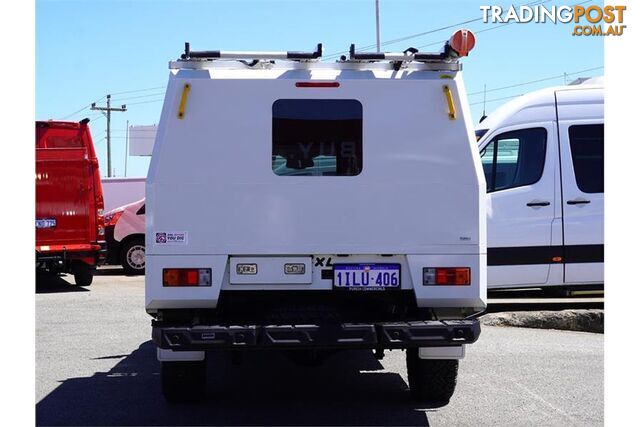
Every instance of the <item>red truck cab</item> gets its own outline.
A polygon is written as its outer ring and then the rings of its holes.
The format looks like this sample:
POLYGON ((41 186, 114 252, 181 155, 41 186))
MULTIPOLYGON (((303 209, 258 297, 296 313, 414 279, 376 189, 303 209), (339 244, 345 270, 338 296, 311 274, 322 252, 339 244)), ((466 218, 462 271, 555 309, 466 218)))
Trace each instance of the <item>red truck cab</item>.
POLYGON ((91 284, 96 267, 104 256, 105 239, 104 232, 104 203, 98 162, 88 124, 89 120, 85 119, 79 122, 47 121, 36 121, 36 268, 57 273, 73 273, 76 284, 86 286, 91 284))

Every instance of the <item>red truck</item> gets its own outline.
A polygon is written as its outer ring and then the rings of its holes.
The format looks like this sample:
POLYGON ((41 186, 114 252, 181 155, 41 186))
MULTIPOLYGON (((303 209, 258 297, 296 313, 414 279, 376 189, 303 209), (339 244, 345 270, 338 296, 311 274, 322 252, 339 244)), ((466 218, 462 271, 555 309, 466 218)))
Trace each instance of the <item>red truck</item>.
POLYGON ((78 122, 50 121, 36 121, 36 269, 57 273, 73 273, 76 285, 89 286, 92 282, 96 266, 104 258, 105 250, 104 220, 103 215, 104 203, 98 162, 88 124, 89 118, 78 122))

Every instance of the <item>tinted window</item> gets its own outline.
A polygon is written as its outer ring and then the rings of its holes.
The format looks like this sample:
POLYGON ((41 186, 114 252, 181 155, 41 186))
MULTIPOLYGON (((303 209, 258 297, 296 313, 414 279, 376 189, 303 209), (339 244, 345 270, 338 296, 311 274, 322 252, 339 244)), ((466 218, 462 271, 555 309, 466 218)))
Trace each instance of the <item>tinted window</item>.
POLYGON ((145 208, 146 204, 143 204, 138 210, 136 213, 136 215, 144 215, 145 213, 145 208))
POLYGON ((277 175, 290 176, 356 176, 362 171, 362 104, 356 100, 330 100, 283 99, 275 101, 272 108, 273 117, 272 128, 272 169, 277 175))
POLYGON ((490 192, 534 184, 541 178, 544 167, 546 150, 546 130, 542 128, 533 128, 507 132, 494 137, 490 143, 481 151, 481 158, 487 184, 487 191, 490 192))
POLYGON ((576 182, 579 189, 585 193, 604 193, 604 125, 600 124, 595 125, 574 125, 569 128, 570 147, 576 182))

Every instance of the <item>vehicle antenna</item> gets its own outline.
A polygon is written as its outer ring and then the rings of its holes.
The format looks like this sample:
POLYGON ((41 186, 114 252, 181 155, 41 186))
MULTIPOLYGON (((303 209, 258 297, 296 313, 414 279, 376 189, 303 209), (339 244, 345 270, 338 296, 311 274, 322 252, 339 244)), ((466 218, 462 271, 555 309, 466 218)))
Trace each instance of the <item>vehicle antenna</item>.
POLYGON ((376 42, 377 52, 380 52, 381 48, 380 37, 380 26, 379 5, 379 0, 375 0, 376 25, 376 42))
POLYGON ((481 122, 487 117, 486 114, 486 83, 484 84, 483 95, 483 112, 479 122, 481 122))

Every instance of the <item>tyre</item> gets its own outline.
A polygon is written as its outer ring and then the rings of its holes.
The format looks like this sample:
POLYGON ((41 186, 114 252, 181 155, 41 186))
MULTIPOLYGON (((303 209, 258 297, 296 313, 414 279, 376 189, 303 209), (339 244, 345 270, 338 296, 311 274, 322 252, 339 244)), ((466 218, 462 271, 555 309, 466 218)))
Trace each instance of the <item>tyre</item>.
POLYGON ((133 275, 143 275, 145 272, 145 244, 144 237, 136 237, 126 241, 121 250, 121 264, 126 274, 133 275))
POLYGON ((206 362, 202 361, 190 362, 161 362, 161 375, 162 391, 164 396, 167 401, 176 403, 196 401, 204 398, 206 390, 206 362))
POLYGON ((79 263, 74 267, 73 272, 74 280, 77 285, 83 287, 90 286, 92 283, 94 270, 89 266, 83 263, 79 263))
POLYGON ((407 349, 407 366, 408 380, 411 394, 414 399, 419 402, 435 406, 443 406, 449 403, 450 399, 455 391, 459 361, 457 360, 446 360, 420 359, 418 355, 418 349, 407 349))

